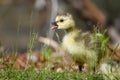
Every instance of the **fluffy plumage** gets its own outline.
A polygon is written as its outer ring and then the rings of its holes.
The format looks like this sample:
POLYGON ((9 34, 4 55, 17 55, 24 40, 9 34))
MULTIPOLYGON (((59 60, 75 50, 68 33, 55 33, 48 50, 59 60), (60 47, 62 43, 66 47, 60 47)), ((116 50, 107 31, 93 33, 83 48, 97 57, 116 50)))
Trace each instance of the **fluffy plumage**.
POLYGON ((82 31, 77 29, 73 18, 72 15, 68 14, 64 15, 58 15, 56 18, 55 22, 52 23, 53 25, 52 29, 62 29, 66 31, 66 33, 64 37, 63 36, 62 45, 63 49, 69 53, 72 57, 74 61, 80 65, 86 64, 89 66, 89 70, 91 68, 94 68, 95 64, 96 66, 97 58, 97 54, 95 50, 94 49, 94 39, 92 35, 90 34, 92 33, 86 32, 82 32, 82 31))

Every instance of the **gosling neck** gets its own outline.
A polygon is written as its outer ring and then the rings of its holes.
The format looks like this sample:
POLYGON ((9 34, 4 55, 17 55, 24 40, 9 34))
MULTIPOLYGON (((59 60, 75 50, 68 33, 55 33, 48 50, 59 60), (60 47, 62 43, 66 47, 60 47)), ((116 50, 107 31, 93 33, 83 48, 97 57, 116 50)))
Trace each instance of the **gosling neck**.
POLYGON ((76 31, 78 30, 74 27, 72 27, 65 30, 68 34, 69 33, 75 31, 76 31))

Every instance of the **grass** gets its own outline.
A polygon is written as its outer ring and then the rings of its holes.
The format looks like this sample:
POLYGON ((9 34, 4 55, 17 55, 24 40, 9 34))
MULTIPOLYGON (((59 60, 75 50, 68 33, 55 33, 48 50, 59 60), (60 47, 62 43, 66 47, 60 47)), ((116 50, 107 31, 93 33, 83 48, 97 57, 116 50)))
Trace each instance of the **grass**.
MULTIPOLYGON (((1 67, 0 71, 0 80, 104 80, 104 78, 102 74, 98 72, 93 72, 95 73, 90 72, 84 73, 86 72, 81 72, 77 71, 79 72, 73 71, 71 72, 68 70, 63 69, 62 72, 59 72, 49 69, 49 66, 48 69, 44 69, 48 67, 45 65, 45 67, 43 62, 42 66, 44 66, 44 67, 40 69, 40 68, 36 70, 35 67, 31 66, 31 67, 29 66, 30 64, 29 58, 26 62, 26 65, 24 69, 18 69, 14 67, 14 64, 10 63, 3 59, 6 57, 2 57, 3 60, 1 64, 0 65, 1 66, 4 64, 6 67, 2 69, 1 67)), ((37 39, 37 35, 38 34, 34 33, 32 34, 31 34, 29 43, 28 48, 28 54, 31 55, 32 53, 32 48, 33 48, 35 43, 37 39)), ((45 59, 47 59, 48 60, 48 64, 47 65, 54 65, 52 62, 51 64, 49 60, 51 60, 49 57, 52 53, 51 49, 47 48, 49 49, 46 49, 44 53, 45 59)), ((104 43, 104 40, 106 40, 106 38, 104 39, 105 38, 101 38, 103 42, 104 46, 103 47, 105 46, 107 42, 104 43)), ((13 57, 13 59, 14 62, 13 63, 17 61, 15 60, 14 59, 15 58, 17 57, 13 57)), ((96 36, 99 36, 100 35, 100 38, 102 34, 100 34, 96 36)), ((57 62, 57 60, 53 60, 56 62, 57 62)), ((62 65, 65 67, 67 66, 62 65)), ((103 50, 102 47, 101 50, 103 50)), ((61 63, 63 63, 62 60, 61 63)), ((13 56, 15 56, 14 54, 13 56)))
MULTIPOLYGON (((102 75, 97 72, 93 73, 89 72, 90 73, 86 72, 88 73, 83 72, 79 72, 73 71, 71 72, 68 70, 63 69, 62 72, 58 72, 50 69, 49 71, 49 68, 45 70, 44 69, 48 66, 43 66, 45 67, 39 70, 35 70, 35 67, 29 67, 30 63, 29 58, 26 62, 25 68, 23 69, 18 69, 14 67, 14 63, 17 61, 15 60, 14 59, 18 57, 14 57, 16 55, 13 55, 13 56, 12 60, 13 58, 13 63, 10 63, 10 61, 8 62, 5 60, 1 61, 4 62, 0 64, 3 65, 4 63, 6 67, 4 69, 0 69, 0 80, 104 80, 102 76, 102 75)), ((30 40, 28 46, 28 54, 31 55, 32 53, 32 49, 33 49, 36 42, 37 38, 38 37, 36 33, 32 33, 31 35, 30 33, 30 40)), ((43 53, 45 53, 44 55, 47 60, 49 60, 49 56, 50 56, 52 52, 51 49, 45 49, 47 50, 43 53)), ((49 61, 47 65, 50 65, 51 64, 49 61)), ((43 63, 42 65, 44 65, 43 63)), ((57 60, 56 61, 57 63, 57 60)))
POLYGON ((43 70, 37 71, 32 68, 29 68, 25 70, 23 70, 12 68, 8 68, 4 70, 1 70, 0 73, 0 80, 103 80, 102 76, 99 74, 91 73, 93 74, 89 73, 83 73, 81 72, 82 73, 72 72, 72 73, 65 71, 61 73, 60 72, 48 71, 43 70))

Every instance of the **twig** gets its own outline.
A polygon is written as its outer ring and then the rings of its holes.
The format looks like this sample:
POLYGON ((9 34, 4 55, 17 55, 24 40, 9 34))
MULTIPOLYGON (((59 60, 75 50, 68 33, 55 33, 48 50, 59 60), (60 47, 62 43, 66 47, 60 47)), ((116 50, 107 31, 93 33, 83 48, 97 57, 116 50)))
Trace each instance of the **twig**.
POLYGON ((43 37, 40 37, 39 40, 39 42, 41 42, 47 45, 52 47, 54 49, 60 53, 65 54, 65 52, 60 46, 57 42, 51 39, 43 37))

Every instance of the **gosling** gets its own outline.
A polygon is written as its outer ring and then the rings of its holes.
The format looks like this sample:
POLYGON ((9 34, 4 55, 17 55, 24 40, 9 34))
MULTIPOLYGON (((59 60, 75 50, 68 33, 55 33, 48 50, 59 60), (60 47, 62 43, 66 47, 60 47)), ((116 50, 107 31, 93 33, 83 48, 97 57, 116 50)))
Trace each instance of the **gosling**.
POLYGON ((52 27, 50 28, 55 29, 61 29, 66 31, 66 33, 64 37, 63 38, 62 43, 62 47, 66 52, 70 54, 73 60, 78 64, 79 64, 80 71, 81 70, 83 69, 83 65, 86 64, 87 64, 88 71, 89 70, 93 69, 91 70, 93 70, 97 62, 97 54, 95 50, 94 49, 94 39, 93 35, 89 32, 83 32, 80 30, 78 30, 75 24, 75 22, 71 14, 67 13, 66 15, 58 15, 55 20, 56 21, 52 23, 52 27))

